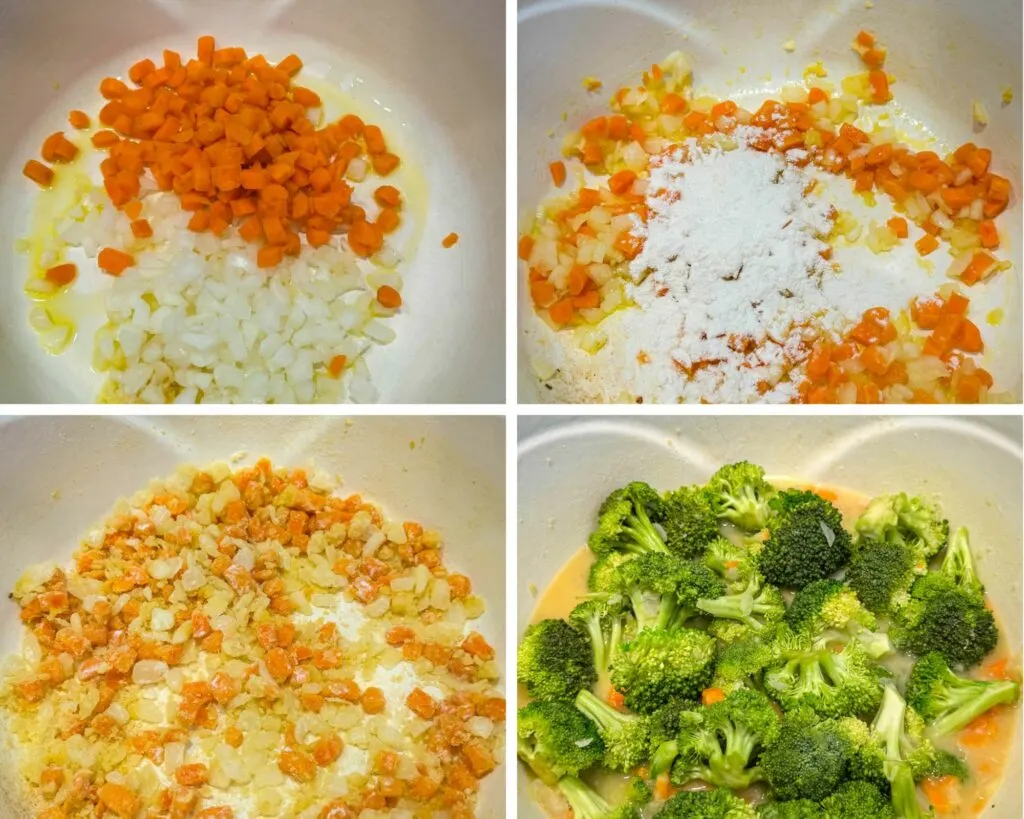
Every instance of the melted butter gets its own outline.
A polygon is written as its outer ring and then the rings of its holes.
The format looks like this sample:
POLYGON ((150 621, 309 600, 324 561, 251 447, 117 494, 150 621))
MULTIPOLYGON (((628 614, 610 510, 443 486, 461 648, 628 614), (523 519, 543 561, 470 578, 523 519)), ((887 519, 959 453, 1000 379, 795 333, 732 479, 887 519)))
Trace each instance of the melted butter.
POLYGON ((1003 321, 1005 314, 1003 308, 995 308, 986 314, 986 320, 988 324, 994 327, 999 326, 1003 321))

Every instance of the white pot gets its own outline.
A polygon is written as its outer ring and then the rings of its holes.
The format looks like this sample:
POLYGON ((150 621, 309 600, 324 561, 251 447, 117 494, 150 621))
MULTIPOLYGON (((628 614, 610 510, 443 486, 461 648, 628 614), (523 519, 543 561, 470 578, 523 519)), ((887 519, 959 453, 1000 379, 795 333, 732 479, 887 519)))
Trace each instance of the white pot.
MULTIPOLYGON (((26 566, 46 560, 67 561, 88 529, 107 515, 117 499, 146 487, 151 479, 169 476, 180 465, 225 461, 242 452, 246 464, 266 455, 278 466, 315 466, 342 477, 342 490, 364 495, 398 518, 416 520, 443 533, 448 565, 470 576, 475 592, 485 598, 488 610, 477 626, 496 650, 497 662, 504 665, 505 625, 504 425, 500 419, 395 417, 362 418, 280 417, 234 417, 121 419, 110 417, 49 417, 0 420, 0 555, 0 589, 4 589, 4 614, 0 621, 0 655, 19 649, 20 629, 16 606, 5 597, 26 566)), ((22 817, 13 800, 19 788, 5 739, 0 736, 0 816, 22 817)), ((504 767, 483 782, 480 816, 504 815, 504 767)))
MULTIPOLYGON (((107 74, 125 76, 132 63, 173 47, 187 59, 195 54, 197 36, 210 33, 223 45, 242 46, 276 61, 295 51, 309 66, 330 67, 329 77, 343 84, 358 80, 353 96, 366 119, 379 122, 403 159, 425 176, 425 227, 411 263, 403 264, 405 310, 390 325, 399 335, 391 345, 373 350, 369 363, 383 402, 496 402, 504 395, 504 112, 505 5, 499 0, 399 0, 337 3, 330 0, 165 0, 92 0, 88 2, 0 0, 0 73, 12 79, 3 95, 5 115, 0 119, 0 270, 0 402, 93 402, 104 379, 92 371, 92 328, 102 324, 102 309, 89 309, 78 323, 80 335, 70 350, 55 358, 43 351, 28 322, 29 302, 23 292, 29 263, 13 246, 30 231, 29 216, 38 188, 21 175, 25 161, 37 155, 45 135, 66 128, 69 109, 80 108, 95 116, 101 106, 98 84, 107 74), (458 246, 446 251, 440 243, 451 231, 460 234, 458 246)), ((89 288, 81 278, 74 287, 89 288)))
MULTIPOLYGON (((999 355, 986 364, 1003 388, 1019 398, 1021 390, 1021 98, 1021 3, 1017 0, 988 0, 982 5, 961 0, 876 1, 870 9, 863 0, 827 4, 816 0, 793 0, 784 4, 730 0, 519 0, 518 213, 521 227, 529 225, 539 202, 552 192, 547 164, 560 157, 561 138, 588 119, 608 111, 608 100, 617 87, 637 84, 641 73, 676 49, 685 52, 693 63, 696 87, 718 96, 776 93, 783 83, 800 81, 807 64, 822 60, 832 81, 864 69, 849 45, 860 28, 870 29, 889 50, 886 69, 898 79, 892 90, 898 103, 953 148, 970 139, 993 149, 998 172, 1010 178, 1014 191, 1009 210, 998 221, 1007 238, 998 253, 1014 263, 1015 270, 987 286, 996 288, 1007 315, 998 332, 999 355), (991 121, 982 133, 974 132, 971 114, 974 99, 983 100, 991 121), (581 80, 589 75, 603 80, 604 87, 593 95, 582 88, 581 80), (1013 88, 1014 101, 1005 107, 999 98, 1005 85, 1013 88), (791 54, 782 48, 791 39, 797 48, 791 54)), ((543 337, 527 291, 525 274, 517 276, 519 312, 519 397, 525 402, 549 402, 548 390, 540 388, 526 353, 538 345, 524 343, 525 327, 543 337)), ((948 261, 944 251, 937 263, 937 283, 948 261)))
MULTIPOLYGON (((936 496, 953 526, 968 525, 979 569, 1007 637, 1019 657, 1021 641, 1022 507, 1021 418, 876 418, 792 416, 761 417, 729 416, 567 419, 529 418, 521 421, 518 472, 518 635, 526 626, 536 601, 528 584, 544 589, 564 562, 585 543, 600 504, 610 491, 631 480, 644 480, 661 489, 704 481, 721 465, 743 459, 762 465, 769 475, 832 484, 870 495, 899 491, 936 496)), ((1021 816, 1021 736, 1018 730, 1006 768, 1006 778, 985 817, 1012 819, 1021 816)), ((541 817, 526 791, 526 774, 519 769, 520 817, 541 817)))

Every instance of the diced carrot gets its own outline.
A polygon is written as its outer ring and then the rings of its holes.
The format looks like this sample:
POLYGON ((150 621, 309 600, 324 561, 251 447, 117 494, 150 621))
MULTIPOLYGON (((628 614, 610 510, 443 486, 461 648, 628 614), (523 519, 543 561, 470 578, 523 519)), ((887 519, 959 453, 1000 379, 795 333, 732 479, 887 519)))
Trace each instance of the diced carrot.
POLYGON ((915 241, 915 246, 920 256, 927 256, 939 247, 939 242, 932 235, 926 235, 915 241))
POLYGON ((257 253, 257 266, 262 269, 272 268, 280 264, 283 259, 284 253, 283 247, 279 245, 268 245, 259 249, 257 253))
POLYGON ((957 781, 955 777, 948 775, 938 778, 928 777, 921 781, 921 787, 926 797, 937 813, 942 814, 950 812, 952 805, 951 791, 955 789, 957 781))
POLYGON ((120 276, 128 267, 135 265, 135 259, 130 255, 122 251, 111 248, 104 248, 100 250, 97 260, 99 268, 109 274, 115 276, 120 276))
POLYGON ((77 277, 77 268, 75 264, 71 263, 64 263, 50 268, 46 271, 45 276, 46 280, 59 287, 63 287, 71 283, 77 277))
POLYGON ((449 249, 459 242, 459 234, 452 232, 445 237, 442 241, 442 247, 449 249))
POLYGON ((90 118, 86 112, 79 110, 72 110, 69 114, 69 122, 72 127, 80 130, 89 128, 91 124, 90 118))
POLYGON ((610 177, 608 182, 609 188, 612 192, 620 195, 628 192, 637 178, 637 174, 631 170, 623 170, 616 173, 610 177))
POLYGON ((987 219, 980 222, 978 228, 979 237, 982 247, 989 249, 995 249, 999 247, 1000 242, 997 229, 993 220, 987 219))
POLYGON ((388 285, 383 285, 377 289, 376 299, 381 305, 387 309, 398 309, 402 304, 402 299, 400 293, 394 288, 388 285))
POLYGON ((562 187, 566 179, 567 174, 564 162, 559 160, 551 163, 549 169, 552 179, 556 187, 562 187))
POLYGON ((133 235, 137 238, 150 238, 153 234, 152 226, 149 221, 145 219, 138 219, 131 222, 131 228, 133 235))
POLYGON ((708 706, 724 701, 725 697, 725 692, 718 688, 705 688, 702 693, 702 701, 703 705, 708 706))
POLYGON ((36 160, 32 159, 27 162, 23 169, 23 175, 35 182, 42 187, 48 187, 52 184, 54 177, 54 173, 50 168, 36 160))
POLYGON ((609 705, 618 710, 622 709, 625 705, 625 699, 624 694, 610 686, 606 699, 609 705))
POLYGON ((332 378, 338 378, 346 367, 348 360, 346 356, 342 355, 335 355, 330 361, 328 365, 328 372, 332 378))
POLYGON ((571 299, 563 299, 553 304, 549 309, 549 316, 554 323, 560 325, 566 325, 572 320, 575 310, 571 299))
POLYGON ((894 217, 888 220, 887 224, 894 235, 898 238, 907 238, 909 234, 908 224, 905 218, 901 217, 894 217))
POLYGON ((979 328, 973 322, 965 318, 959 326, 952 340, 953 347, 968 353, 981 353, 984 349, 984 345, 979 328))

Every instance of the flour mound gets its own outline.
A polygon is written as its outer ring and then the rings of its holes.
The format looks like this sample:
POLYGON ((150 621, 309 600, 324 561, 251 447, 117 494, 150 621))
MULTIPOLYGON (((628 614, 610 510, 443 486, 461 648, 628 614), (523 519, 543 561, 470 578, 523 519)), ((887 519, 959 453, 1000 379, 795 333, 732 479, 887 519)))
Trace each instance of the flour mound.
POLYGON ((631 264, 632 297, 639 307, 629 319, 628 337, 632 352, 643 366, 656 368, 657 401, 709 401, 714 402, 787 401, 796 396, 796 385, 779 379, 806 354, 806 341, 839 318, 823 290, 823 281, 837 274, 822 256, 835 212, 827 201, 808 193, 813 178, 776 153, 764 153, 749 146, 748 139, 764 132, 740 127, 733 136, 739 146, 730 150, 689 140, 652 167, 648 191, 649 219, 639 232, 645 239, 644 248, 631 264))

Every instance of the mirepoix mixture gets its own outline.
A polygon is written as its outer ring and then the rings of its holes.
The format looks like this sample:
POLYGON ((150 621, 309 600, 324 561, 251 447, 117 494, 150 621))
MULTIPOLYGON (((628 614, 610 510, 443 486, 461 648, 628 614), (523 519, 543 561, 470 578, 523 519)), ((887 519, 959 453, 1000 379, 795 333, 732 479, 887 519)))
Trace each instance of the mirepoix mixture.
POLYGON ((518 755, 528 773, 538 809, 560 819, 918 819, 925 816, 970 817, 987 808, 999 786, 1019 719, 1020 657, 1002 633, 974 561, 967 528, 952 528, 934 500, 902 493, 868 499, 843 490, 766 479, 763 469, 742 461, 722 467, 707 483, 662 492, 638 480, 612 492, 602 503, 587 547, 571 559, 544 593, 518 648, 518 755))
POLYGON ((87 535, 68 568, 45 563, 28 569, 12 591, 25 630, 22 651, 5 659, 0 690, 0 718, 26 785, 26 798, 40 819, 140 819, 248 819, 285 816, 307 819, 351 819, 376 816, 472 818, 481 781, 502 761, 505 711, 494 649, 471 624, 484 613, 484 601, 473 593, 471 579, 445 567, 440 536, 415 522, 386 519, 379 507, 357 495, 337 496, 330 478, 260 462, 251 467, 186 468, 117 505, 108 520, 87 535))
MULTIPOLYGON (((521 234, 518 250, 536 319, 526 329, 532 368, 555 400, 574 402, 972 403, 997 400, 1001 389, 991 373, 1006 294, 999 219, 1011 201, 1011 184, 992 149, 969 142, 948 150, 893 100, 898 78, 885 69, 887 51, 870 32, 860 31, 851 44, 865 70, 835 81, 820 61, 807 66, 801 82, 788 83, 769 99, 761 93, 734 100, 696 92, 690 61, 678 51, 650 67, 636 85, 622 85, 610 95, 607 109, 574 125, 549 168, 553 187, 521 234)), ((587 88, 603 93, 596 79, 587 88)))

